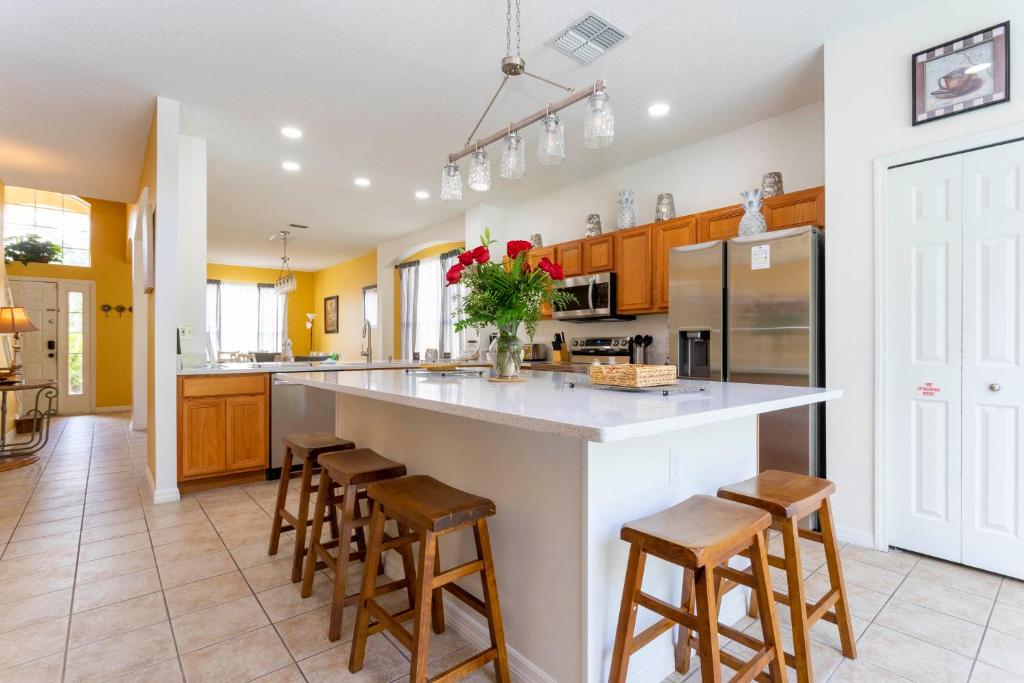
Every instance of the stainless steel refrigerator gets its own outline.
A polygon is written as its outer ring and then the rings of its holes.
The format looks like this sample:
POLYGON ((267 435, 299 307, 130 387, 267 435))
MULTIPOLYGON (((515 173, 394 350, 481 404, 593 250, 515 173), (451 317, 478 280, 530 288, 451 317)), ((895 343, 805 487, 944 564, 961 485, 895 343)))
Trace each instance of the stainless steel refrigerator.
MULTIPOLYGON (((670 358, 680 377, 725 381, 798 386, 824 386, 823 234, 814 227, 803 227, 674 249, 670 256, 670 310, 669 314, 670 358)), ((779 469, 818 476, 825 476, 823 404, 766 413, 759 417, 759 469, 779 469)))

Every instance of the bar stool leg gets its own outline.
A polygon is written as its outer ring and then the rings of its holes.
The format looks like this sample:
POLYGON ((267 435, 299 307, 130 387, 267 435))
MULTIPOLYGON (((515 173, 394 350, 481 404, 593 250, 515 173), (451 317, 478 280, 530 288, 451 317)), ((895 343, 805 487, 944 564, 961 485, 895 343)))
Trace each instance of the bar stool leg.
POLYGON ((474 527, 474 535, 478 556, 483 562, 484 568, 481 574, 484 601, 488 609, 487 616, 490 634, 491 645, 496 651, 495 667, 498 683, 510 683, 510 678, 507 653, 495 574, 488 529, 486 519, 479 519, 474 527))
MULTIPOLYGON (((443 599, 443 589, 439 587, 432 590, 431 614, 432 628, 435 634, 442 634, 445 630, 445 621, 443 599)), ((435 536, 434 563, 435 573, 441 572, 441 564, 439 548, 439 539, 435 536)))
MULTIPOLYGON (((690 644, 691 630, 680 624, 675 653, 676 670, 679 674, 688 672, 691 664, 692 651, 690 644)), ((690 614, 694 614, 694 584, 692 571, 684 568, 682 590, 681 607, 690 614)))
POLYGON ((341 636, 343 615, 347 594, 347 572, 351 549, 351 542, 355 509, 356 487, 349 485, 343 493, 341 523, 337 557, 335 563, 335 579, 332 597, 331 611, 328 635, 330 641, 337 641, 341 636))
POLYGON ((273 519, 268 555, 275 555, 278 553, 281 530, 283 523, 282 517, 280 511, 285 507, 287 496, 292 461, 293 455, 290 447, 286 447, 282 466, 273 519))
MULTIPOLYGON (((793 634, 795 666, 798 683, 812 683, 813 679, 806 597, 804 589, 798 532, 795 519, 787 519, 781 521, 781 533, 784 545, 785 567, 791 614, 791 625, 793 634)), ((767 609, 766 605, 758 605, 761 610, 767 609)))
POLYGON ((776 655, 769 664, 769 669, 771 680, 776 683, 782 683, 786 680, 784 656, 780 631, 776 615, 775 605, 770 582, 770 577, 766 546, 763 535, 759 532, 755 537, 754 544, 750 551, 752 570, 755 586, 754 592, 758 596, 759 602, 765 606, 760 612, 760 619, 763 637, 765 644, 775 648, 776 655))
POLYGON ((306 538, 308 518, 308 512, 313 466, 309 457, 304 461, 301 478, 299 505, 295 527, 295 546, 293 556, 293 564, 291 578, 292 584, 300 581, 302 577, 303 559, 306 553, 306 538))
POLYGON ((303 598, 310 597, 317 563, 317 554, 316 547, 320 542, 325 514, 325 510, 329 500, 331 491, 329 475, 326 469, 321 469, 319 481, 319 493, 314 510, 313 524, 311 528, 311 537, 309 555, 303 569, 302 585, 300 593, 303 598))
POLYGON ((635 599, 637 594, 641 589, 646 559, 646 555, 637 544, 633 543, 630 548, 615 640, 609 675, 609 683, 625 683, 631 650, 638 606, 635 599))
POLYGON ((701 665, 701 680, 705 683, 721 683, 721 667, 718 634, 718 613, 716 596, 714 586, 713 571, 707 567, 699 567, 694 570, 697 613, 700 629, 699 634, 701 665))
MULTIPOLYGON (((403 564, 403 568, 404 574, 407 580, 406 590, 410 608, 414 608, 416 604, 415 585, 416 570, 411 548, 409 544, 403 544, 396 549, 400 554, 403 564)), ((411 533, 410 529, 402 524, 397 524, 398 537, 406 536, 411 533)))
POLYGON ((423 530, 419 538, 419 571, 416 577, 416 599, 413 634, 413 648, 411 654, 411 664, 410 683, 425 683, 428 679, 428 658, 430 627, 432 616, 433 591, 431 586, 434 575, 436 549, 436 536, 432 531, 423 530))
POLYGON ((358 602, 353 642, 351 647, 349 668, 350 672, 355 673, 363 669, 370 616, 368 606, 369 601, 375 597, 375 584, 377 571, 381 558, 381 547, 383 540, 385 521, 385 515, 381 503, 374 503, 370 527, 367 553, 363 575, 363 584, 358 602))
POLYGON ((841 641, 842 651, 845 657, 855 659, 857 655, 843 572, 841 564, 830 500, 826 497, 822 502, 819 512, 819 518, 822 529, 822 537, 830 581, 830 585, 833 590, 838 589, 839 596, 835 605, 836 620, 841 641))

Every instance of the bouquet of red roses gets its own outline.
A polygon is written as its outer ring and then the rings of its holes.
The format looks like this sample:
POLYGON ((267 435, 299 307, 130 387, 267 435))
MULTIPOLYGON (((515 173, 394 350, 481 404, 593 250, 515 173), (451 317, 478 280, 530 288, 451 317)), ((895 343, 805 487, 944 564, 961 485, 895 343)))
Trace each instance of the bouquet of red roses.
POLYGON ((488 228, 482 237, 480 246, 460 252, 459 262, 452 266, 446 274, 448 285, 462 284, 466 291, 456 312, 461 317, 456 323, 456 331, 494 326, 500 329, 516 328, 522 322, 531 338, 535 335, 542 302, 560 310, 575 299, 571 294, 553 288, 552 284, 564 279, 563 268, 546 257, 541 258, 535 267, 531 266, 528 256, 532 246, 529 241, 515 240, 507 242, 505 255, 500 262, 492 261, 491 249, 493 244, 488 228))

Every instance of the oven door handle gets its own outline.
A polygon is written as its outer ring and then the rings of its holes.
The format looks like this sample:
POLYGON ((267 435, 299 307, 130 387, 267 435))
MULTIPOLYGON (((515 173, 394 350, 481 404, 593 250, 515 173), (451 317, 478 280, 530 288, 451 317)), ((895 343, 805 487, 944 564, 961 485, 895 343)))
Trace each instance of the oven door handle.
POLYGON ((590 310, 593 311, 594 309, 594 290, 596 282, 596 277, 592 278, 588 287, 588 302, 590 310))

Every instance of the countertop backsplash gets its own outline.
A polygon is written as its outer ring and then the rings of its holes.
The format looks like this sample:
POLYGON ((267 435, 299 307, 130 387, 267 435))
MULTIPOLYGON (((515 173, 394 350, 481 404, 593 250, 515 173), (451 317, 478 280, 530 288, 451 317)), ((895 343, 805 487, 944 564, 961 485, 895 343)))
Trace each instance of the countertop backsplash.
MULTIPOLYGON (((668 354, 667 314, 655 314, 639 316, 633 321, 607 321, 587 323, 575 323, 562 320, 543 320, 539 323, 537 336, 534 341, 548 345, 549 358, 552 357, 551 343, 556 332, 563 332, 569 340, 575 337, 616 336, 634 336, 638 334, 650 334, 654 339, 654 343, 648 350, 648 362, 652 364, 663 364, 668 354)), ((523 333, 524 342, 527 336, 523 333)))

